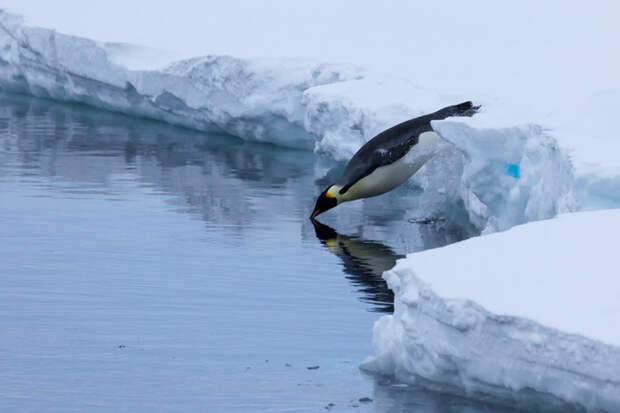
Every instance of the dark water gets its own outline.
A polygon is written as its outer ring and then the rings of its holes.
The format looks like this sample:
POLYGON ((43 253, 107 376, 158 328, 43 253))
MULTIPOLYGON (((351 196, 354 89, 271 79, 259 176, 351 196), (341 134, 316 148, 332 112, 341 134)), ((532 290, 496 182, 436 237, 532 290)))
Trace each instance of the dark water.
POLYGON ((246 143, 229 136, 209 135, 87 108, 0 94, 0 331, 0 411, 165 411, 264 412, 367 411, 466 412, 499 411, 477 404, 363 374, 357 365, 371 353, 372 323, 392 307, 392 296, 379 275, 407 252, 448 244, 464 237, 467 232, 440 221, 422 225, 412 221, 423 194, 410 186, 371 200, 344 205, 325 215, 326 226, 315 226, 307 219, 317 194, 341 166, 307 152, 246 143))

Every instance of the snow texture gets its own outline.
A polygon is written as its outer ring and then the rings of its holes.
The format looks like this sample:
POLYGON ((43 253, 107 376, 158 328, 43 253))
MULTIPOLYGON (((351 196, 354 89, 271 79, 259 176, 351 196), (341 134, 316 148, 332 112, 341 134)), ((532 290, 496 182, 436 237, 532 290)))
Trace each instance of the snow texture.
MULTIPOLYGON (((446 94, 421 88, 407 80, 376 73, 348 64, 330 64, 306 60, 282 59, 240 59, 227 56, 207 56, 173 62, 162 69, 137 70, 139 59, 153 60, 154 51, 129 45, 104 43, 24 25, 18 17, 0 11, 0 86, 3 90, 65 101, 78 102, 131 115, 146 117, 199 130, 224 132, 249 140, 314 150, 338 160, 346 160, 371 137, 395 123, 471 98, 446 94)), ((429 193, 429 199, 464 204, 472 222, 480 231, 493 232, 532 220, 548 218, 573 208, 573 178, 569 159, 557 145, 554 138, 535 125, 516 126, 490 121, 487 114, 485 127, 477 127, 469 120, 453 120, 438 122, 434 126, 449 145, 417 175, 416 181, 429 193)))
POLYGON ((363 368, 383 374, 394 375, 401 381, 425 385, 477 397, 489 395, 512 404, 535 400, 527 391, 534 390, 543 398, 579 405, 592 410, 620 411, 620 331, 616 328, 620 305, 618 301, 616 230, 620 225, 620 209, 562 215, 555 219, 514 227, 508 231, 475 238, 448 246, 409 255, 383 276, 395 293, 395 313, 377 320, 372 334, 376 356, 366 361, 363 368))

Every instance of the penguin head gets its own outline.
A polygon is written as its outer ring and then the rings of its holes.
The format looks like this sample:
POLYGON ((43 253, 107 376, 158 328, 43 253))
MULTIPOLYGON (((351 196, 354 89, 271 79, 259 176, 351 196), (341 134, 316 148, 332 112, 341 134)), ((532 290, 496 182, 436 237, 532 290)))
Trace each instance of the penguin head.
POLYGON ((331 185, 318 196, 314 210, 310 218, 314 219, 318 215, 334 207, 338 204, 338 200, 336 194, 337 192, 334 185, 331 185))

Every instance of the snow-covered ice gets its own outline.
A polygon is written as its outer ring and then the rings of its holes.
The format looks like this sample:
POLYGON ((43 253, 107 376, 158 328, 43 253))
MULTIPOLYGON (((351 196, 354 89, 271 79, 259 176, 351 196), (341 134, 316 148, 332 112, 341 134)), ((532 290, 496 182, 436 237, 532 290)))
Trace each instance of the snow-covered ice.
POLYGON ((620 407, 620 330, 616 328, 620 310, 616 232, 620 225, 620 209, 561 215, 557 218, 515 227, 505 232, 482 236, 448 246, 409 255, 383 276, 395 293, 395 313, 382 318, 374 325, 373 340, 376 356, 366 361, 364 368, 383 374, 394 375, 404 382, 424 384, 474 396, 489 395, 511 401, 519 400, 521 391, 531 390, 595 410, 618 411, 620 407))
MULTIPOLYGON (((103 43, 25 25, 18 17, 2 12, 0 16, 0 86, 5 90, 61 100, 79 102, 132 115, 147 117, 204 131, 221 131, 249 140, 311 149, 339 160, 347 159, 367 140, 391 124, 471 98, 423 88, 405 79, 378 73, 348 64, 334 64, 295 59, 242 59, 226 56, 207 56, 173 62, 162 69, 136 70, 127 67, 140 67, 127 57, 133 54, 151 56, 152 50, 123 45, 103 43)), ((451 144, 418 175, 417 182, 434 198, 464 203, 473 224, 481 231, 492 232, 531 220, 548 218, 573 208, 572 173, 568 158, 558 146, 554 138, 539 126, 531 124, 511 124, 497 114, 495 122, 492 104, 486 113, 481 113, 478 121, 452 120, 437 123, 436 129, 451 144)), ((431 210, 423 212, 429 215, 439 213, 431 210)))

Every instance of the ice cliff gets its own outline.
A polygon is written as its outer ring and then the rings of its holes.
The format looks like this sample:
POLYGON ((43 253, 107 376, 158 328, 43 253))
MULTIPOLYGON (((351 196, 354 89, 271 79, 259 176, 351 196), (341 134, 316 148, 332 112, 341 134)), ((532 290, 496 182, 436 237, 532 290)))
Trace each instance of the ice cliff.
MULTIPOLYGON (((346 160, 366 141, 383 129, 395 123, 473 97, 444 94, 420 88, 407 80, 375 74, 349 64, 331 64, 302 60, 247 60, 224 56, 208 56, 173 62, 162 68, 146 70, 131 70, 126 58, 140 51, 134 46, 104 43, 24 25, 18 17, 0 11, 0 86, 3 90, 71 102, 78 102, 135 116, 145 117, 203 131, 219 131, 250 140, 311 149, 339 160, 346 160)), ((417 182, 435 199, 462 203, 466 207, 471 220, 481 231, 492 232, 531 220, 548 218, 573 207, 571 163, 556 144, 554 138, 535 125, 495 125, 479 127, 469 125, 460 120, 439 122, 435 127, 447 142, 444 151, 417 176, 417 182)))

